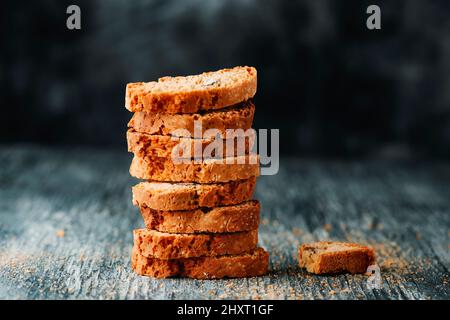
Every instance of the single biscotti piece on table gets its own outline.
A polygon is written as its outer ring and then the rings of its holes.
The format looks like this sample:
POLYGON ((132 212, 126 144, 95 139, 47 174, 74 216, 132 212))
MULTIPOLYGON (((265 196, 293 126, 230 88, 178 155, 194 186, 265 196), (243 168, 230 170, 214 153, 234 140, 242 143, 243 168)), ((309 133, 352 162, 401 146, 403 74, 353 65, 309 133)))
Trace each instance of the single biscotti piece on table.
POLYGON ((202 113, 184 114, 151 113, 142 111, 136 112, 128 123, 128 127, 136 131, 149 134, 162 135, 184 136, 191 137, 201 134, 202 138, 205 131, 212 129, 218 130, 222 136, 230 135, 226 131, 232 129, 241 129, 245 131, 251 128, 254 116, 255 108, 254 104, 250 100, 236 106, 202 113))
POLYGON ((151 159, 154 157, 164 157, 169 158, 173 156, 190 159, 199 158, 225 157, 244 156, 249 154, 254 144, 255 138, 254 134, 247 136, 239 136, 232 139, 193 139, 185 137, 178 137, 163 135, 152 135, 128 130, 127 135, 128 151, 144 159, 151 159), (220 145, 220 148, 215 147, 220 145))
POLYGON ((139 250, 134 245, 132 255, 132 269, 139 275, 149 276, 157 278, 178 277, 187 277, 197 279, 241 278, 246 277, 262 276, 268 272, 269 256, 268 252, 261 248, 257 248, 247 253, 236 255, 227 255, 211 257, 203 257, 165 260, 146 257, 139 254, 139 250))
POLYGON ((251 199, 255 190, 256 180, 255 176, 245 180, 240 180, 223 183, 208 184, 186 183, 148 182, 142 182, 132 187, 133 201, 134 205, 140 207, 147 207, 151 209, 168 211, 169 210, 190 210, 202 207, 208 207, 225 206, 237 204, 251 199))
POLYGON ((147 229, 152 229, 168 233, 225 233, 247 231, 257 229, 259 224, 260 210, 260 206, 258 200, 252 200, 236 205, 211 208, 198 208, 193 210, 171 211, 163 211, 155 210, 145 207, 140 208, 147 229))
POLYGON ((134 244, 143 256, 161 259, 168 259, 187 258, 205 256, 214 256, 230 254, 241 254, 255 249, 258 241, 258 230, 253 230, 244 232, 228 233, 200 234, 173 234, 165 233, 154 230, 141 229, 137 229, 133 231, 134 237, 134 244))
POLYGON ((247 179, 259 176, 259 155, 251 154, 246 156, 218 159, 206 159, 198 163, 194 160, 184 161, 175 164, 171 158, 155 157, 150 160, 144 159, 135 155, 130 166, 130 172, 131 176, 141 179, 156 181, 179 182, 213 183, 247 179))
POLYGON ((368 267, 375 262, 375 256, 374 252, 371 248, 357 244, 340 242, 315 242, 317 243, 303 244, 299 250, 299 262, 301 268, 306 268, 308 272, 318 274, 329 274, 347 272, 354 274, 357 273, 365 273, 368 267))
POLYGON ((152 82, 143 83, 145 82, 129 83, 126 88, 125 106, 129 111, 134 112, 145 111, 151 113, 155 112, 162 113, 194 113, 207 110, 219 109, 237 104, 251 98, 255 95, 257 86, 257 73, 255 68, 251 67, 237 67, 230 69, 224 69, 213 72, 206 72, 199 75, 171 77, 164 77, 152 82))

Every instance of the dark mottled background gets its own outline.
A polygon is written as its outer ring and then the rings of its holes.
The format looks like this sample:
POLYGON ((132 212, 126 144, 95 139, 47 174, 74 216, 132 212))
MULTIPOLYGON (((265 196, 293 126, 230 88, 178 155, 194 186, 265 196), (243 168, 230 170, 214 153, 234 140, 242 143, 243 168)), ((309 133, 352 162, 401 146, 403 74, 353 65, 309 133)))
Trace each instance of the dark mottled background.
POLYGON ((255 128, 281 128, 281 150, 292 154, 333 156, 402 157, 406 156, 450 158, 450 2, 423 0, 370 1, 339 1, 247 0, 243 1, 195 0, 162 0, 20 1, 3 1, 0 16, 1 47, 0 56, 0 101, 2 109, 1 143, 29 142, 62 146, 83 145, 124 148, 126 124, 130 115, 124 108, 124 89, 127 82, 152 80, 164 75, 188 74, 237 65, 253 65, 259 70, 259 90, 256 98, 257 110, 255 128), (365 28, 366 9, 369 4, 379 4, 382 11, 382 30, 370 31, 365 28), (73 2, 82 8, 82 31, 66 30, 66 7, 73 2))

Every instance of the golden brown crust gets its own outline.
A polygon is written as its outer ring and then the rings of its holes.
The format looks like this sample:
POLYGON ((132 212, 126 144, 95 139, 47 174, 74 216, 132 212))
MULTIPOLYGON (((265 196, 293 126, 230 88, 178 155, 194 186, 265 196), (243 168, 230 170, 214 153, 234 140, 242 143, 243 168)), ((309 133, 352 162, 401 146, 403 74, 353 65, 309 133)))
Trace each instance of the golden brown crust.
POLYGON ((252 199, 256 184, 256 178, 252 177, 245 180, 230 181, 225 183, 206 184, 188 183, 145 182, 141 182, 132 188, 133 198, 133 205, 140 207, 147 207, 151 209, 168 211, 169 210, 190 210, 202 207, 210 207, 233 205, 252 199))
POLYGON ((252 200, 237 205, 220 207, 178 211, 163 211, 155 210, 145 207, 141 207, 141 212, 147 229, 154 229, 161 232, 172 233, 225 233, 247 231, 257 229, 259 224, 260 206, 258 200, 252 200))
POLYGON ((329 274, 347 272, 354 274, 357 273, 366 273, 367 267, 375 262, 375 255, 373 249, 358 244, 338 242, 315 242, 317 243, 303 244, 299 249, 299 264, 301 268, 306 268, 308 272, 318 274, 329 274))
POLYGON ((155 230, 137 229, 133 231, 134 237, 134 243, 141 255, 161 259, 168 259, 187 258, 205 256, 214 256, 232 254, 240 254, 251 251, 256 247, 258 240, 258 234, 257 230, 253 230, 244 232, 229 233, 183 234, 175 234, 163 233, 155 230))
POLYGON ((180 77, 163 77, 156 81, 145 83, 141 82, 135 83, 129 83, 126 88, 125 106, 129 111, 134 112, 144 111, 148 112, 169 113, 195 113, 200 111, 218 109, 234 105, 251 98, 256 94, 257 80, 257 73, 255 68, 249 67, 235 67, 235 68, 203 73, 199 75, 180 77))
POLYGON ((147 180, 173 182, 185 182, 208 183, 226 182, 230 181, 248 179, 259 175, 259 156, 252 154, 248 156, 220 159, 207 159, 202 162, 198 163, 192 160, 188 162, 178 163, 174 163, 171 158, 155 157, 150 160, 135 156, 130 167, 130 174, 134 177, 147 180))
POLYGON ((144 159, 152 160, 153 157, 162 157, 169 158, 173 155, 191 159, 205 157, 203 158, 234 156, 241 155, 243 156, 249 154, 254 143, 255 139, 255 135, 237 137, 231 140, 223 139, 194 139, 183 137, 178 137, 163 135, 152 135, 129 130, 127 134, 128 151, 144 159), (215 152, 222 152, 220 156, 215 152), (230 148, 226 148, 229 144, 230 148))
POLYGON ((176 114, 158 113, 136 112, 128 123, 128 127, 135 131, 155 135, 172 135, 189 137, 193 137, 199 134, 203 135, 206 130, 215 129, 219 131, 222 136, 226 136, 226 129, 238 129, 247 130, 251 128, 254 116, 255 108, 254 104, 250 100, 236 106, 202 113, 188 114, 176 114), (185 130, 187 134, 181 132, 185 130))
POLYGON ((176 277, 187 277, 197 279, 207 279, 236 278, 260 276, 266 274, 268 270, 269 258, 268 252, 261 248, 257 248, 251 252, 238 255, 228 255, 213 257, 206 257, 179 259, 165 260, 145 257, 140 254, 136 247, 133 247, 132 260, 132 268, 137 274, 159 278, 176 277))

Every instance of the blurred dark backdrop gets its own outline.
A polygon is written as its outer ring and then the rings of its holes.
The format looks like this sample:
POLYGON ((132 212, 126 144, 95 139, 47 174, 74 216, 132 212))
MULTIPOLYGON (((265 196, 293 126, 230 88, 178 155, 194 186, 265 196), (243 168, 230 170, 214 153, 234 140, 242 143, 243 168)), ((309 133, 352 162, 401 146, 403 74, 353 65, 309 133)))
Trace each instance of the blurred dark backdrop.
POLYGON ((15 0, 1 3, 0 101, 2 109, 1 143, 29 142, 56 145, 88 145, 98 147, 125 147, 125 129, 130 115, 123 107, 126 82, 153 80, 163 75, 182 75, 240 65, 255 65, 259 74, 255 128, 280 128, 282 153, 329 156, 418 156, 450 158, 450 2, 426 0, 366 1, 311 0, 307 1, 279 0, 157 0, 23 1, 15 0), (82 9, 82 31, 71 31, 66 28, 66 7, 77 3, 82 9), (382 12, 382 30, 371 31, 366 28, 366 9, 369 4, 379 4, 382 12))

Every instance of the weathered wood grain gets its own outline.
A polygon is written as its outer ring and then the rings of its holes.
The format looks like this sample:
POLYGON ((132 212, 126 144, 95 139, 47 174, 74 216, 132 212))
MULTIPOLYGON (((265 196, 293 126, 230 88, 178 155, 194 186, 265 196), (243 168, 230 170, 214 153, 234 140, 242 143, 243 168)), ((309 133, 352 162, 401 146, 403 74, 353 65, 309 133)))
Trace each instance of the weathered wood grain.
POLYGON ((262 223, 260 229, 260 243, 271 252, 271 271, 268 276, 248 279, 201 281, 182 279, 157 280, 138 276, 131 272, 129 259, 132 242, 132 229, 143 226, 138 210, 132 206, 130 188, 136 181, 127 174, 131 156, 122 151, 101 152, 93 149, 45 149, 29 146, 0 147, 0 298, 27 299, 213 299, 217 298, 234 299, 449 299, 450 187, 450 165, 432 163, 352 162, 320 161, 290 158, 281 160, 281 170, 277 176, 259 178, 256 197, 262 202, 262 223), (297 268, 297 248, 299 243, 321 239, 353 240, 374 245, 383 276, 383 289, 367 290, 366 277, 362 275, 312 276, 297 268))

